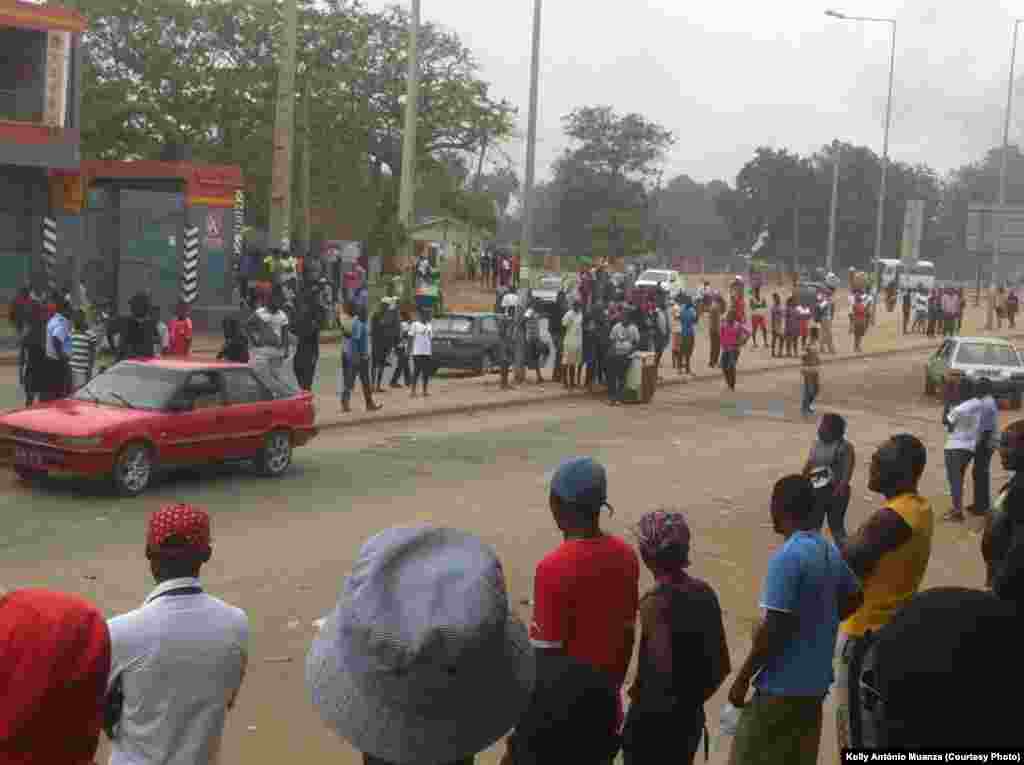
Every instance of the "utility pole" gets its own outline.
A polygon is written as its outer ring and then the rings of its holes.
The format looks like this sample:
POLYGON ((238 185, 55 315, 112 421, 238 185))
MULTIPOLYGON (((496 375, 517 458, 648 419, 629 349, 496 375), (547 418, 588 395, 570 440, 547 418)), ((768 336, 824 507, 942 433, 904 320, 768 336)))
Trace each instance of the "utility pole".
POLYGON ((836 241, 839 176, 841 152, 841 146, 837 141, 834 146, 832 190, 831 195, 830 211, 829 234, 826 269, 826 273, 834 273, 836 241))
MULTIPOLYGON (((534 8, 529 103, 526 167, 525 172, 523 225, 520 246, 520 262, 528 264, 533 242, 534 186, 538 100, 541 17, 542 0, 534 0, 534 8)), ((517 342, 515 381, 520 382, 525 378, 525 349, 517 342)), ((519 309, 520 313, 526 308, 521 298, 519 309)))
POLYGON ((1001 247, 1004 219, 1003 209, 1006 204, 1007 170, 1009 147, 1008 143, 1014 81, 1015 58, 1017 45, 1019 27, 1021 20, 1014 21, 1007 100, 1004 118, 1003 144, 1002 148, 999 180, 998 217, 996 221, 992 264, 990 278, 990 291, 987 311, 986 326, 987 331, 993 329, 993 324, 1001 247))
MULTIPOLYGON (((419 84, 418 41, 420 22, 420 0, 411 0, 411 13, 409 33, 408 54, 407 93, 405 106, 399 204, 399 221, 407 232, 413 224, 415 192, 416 149, 417 145, 416 134, 418 116, 419 84)), ((410 238, 404 247, 407 258, 412 259, 415 254, 414 244, 410 238)))
POLYGON ((300 219, 301 230, 299 240, 304 243, 306 255, 312 254, 311 239, 311 134, 312 130, 310 114, 311 110, 311 93, 310 72, 307 70, 304 84, 303 103, 303 136, 302 159, 300 173, 300 181, 302 208, 300 219))
POLYGON ((279 65, 277 102, 273 141, 272 180, 271 186, 269 243, 271 248, 291 249, 291 195, 293 139, 295 96, 294 92, 296 68, 297 30, 297 0, 284 0, 283 11, 283 30, 282 53, 279 65))

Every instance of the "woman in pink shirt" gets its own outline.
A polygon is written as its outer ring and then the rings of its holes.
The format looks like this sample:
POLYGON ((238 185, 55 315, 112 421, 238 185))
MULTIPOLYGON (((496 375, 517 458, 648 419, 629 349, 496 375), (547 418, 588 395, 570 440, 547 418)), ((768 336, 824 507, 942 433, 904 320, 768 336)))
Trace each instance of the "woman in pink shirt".
POLYGON ((721 325, 720 332, 720 340, 721 350, 720 365, 727 384, 730 390, 735 390, 736 378, 736 368, 740 349, 748 339, 749 334, 744 325, 738 321, 734 310, 729 310, 721 325))
POLYGON ((177 309, 177 317, 168 324, 169 344, 165 355, 183 357, 190 355, 193 336, 193 327, 190 315, 190 307, 187 303, 179 302, 177 309))

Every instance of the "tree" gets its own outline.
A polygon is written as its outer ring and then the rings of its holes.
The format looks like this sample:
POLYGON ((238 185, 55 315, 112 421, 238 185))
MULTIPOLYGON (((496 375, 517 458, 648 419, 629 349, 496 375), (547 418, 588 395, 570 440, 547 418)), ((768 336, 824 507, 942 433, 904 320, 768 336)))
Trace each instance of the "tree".
MULTIPOLYGON (((264 224, 268 205, 272 131, 277 88, 276 49, 281 21, 279 5, 268 7, 243 0, 88 0, 83 9, 90 17, 90 28, 84 37, 83 152, 88 158, 154 158, 163 146, 172 143, 190 144, 196 161, 238 163, 246 177, 250 223, 264 224)), ((407 14, 399 8, 371 13, 354 0, 300 1, 297 86, 310 88, 312 195, 315 207, 335 211, 357 222, 358 235, 381 247, 395 228, 397 180, 401 164, 401 130, 407 66, 407 14)), ((496 144, 510 132, 514 110, 508 102, 493 99, 471 53, 454 33, 428 23, 420 29, 421 100, 417 136, 417 161, 428 164, 445 156, 473 151, 486 139, 496 144)))

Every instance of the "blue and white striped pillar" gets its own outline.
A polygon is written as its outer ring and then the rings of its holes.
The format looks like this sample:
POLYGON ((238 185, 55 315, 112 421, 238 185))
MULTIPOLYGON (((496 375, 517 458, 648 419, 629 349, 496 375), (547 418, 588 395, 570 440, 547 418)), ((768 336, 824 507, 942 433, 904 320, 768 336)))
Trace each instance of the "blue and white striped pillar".
POLYGON ((42 220, 42 254, 48 286, 52 290, 57 289, 57 224, 55 219, 45 215, 42 220))
POLYGON ((184 234, 184 240, 181 282, 181 300, 187 304, 191 304, 197 299, 199 288, 199 228, 194 226, 186 226, 184 234))

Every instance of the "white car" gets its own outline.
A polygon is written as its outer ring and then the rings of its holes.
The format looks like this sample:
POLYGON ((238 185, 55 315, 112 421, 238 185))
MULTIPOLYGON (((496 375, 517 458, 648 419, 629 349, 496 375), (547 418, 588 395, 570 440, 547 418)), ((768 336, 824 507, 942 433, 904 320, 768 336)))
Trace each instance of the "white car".
POLYGON ((634 288, 655 288, 660 285, 670 299, 674 299, 685 290, 685 281, 678 271, 672 270, 651 269, 643 272, 634 283, 634 288))

